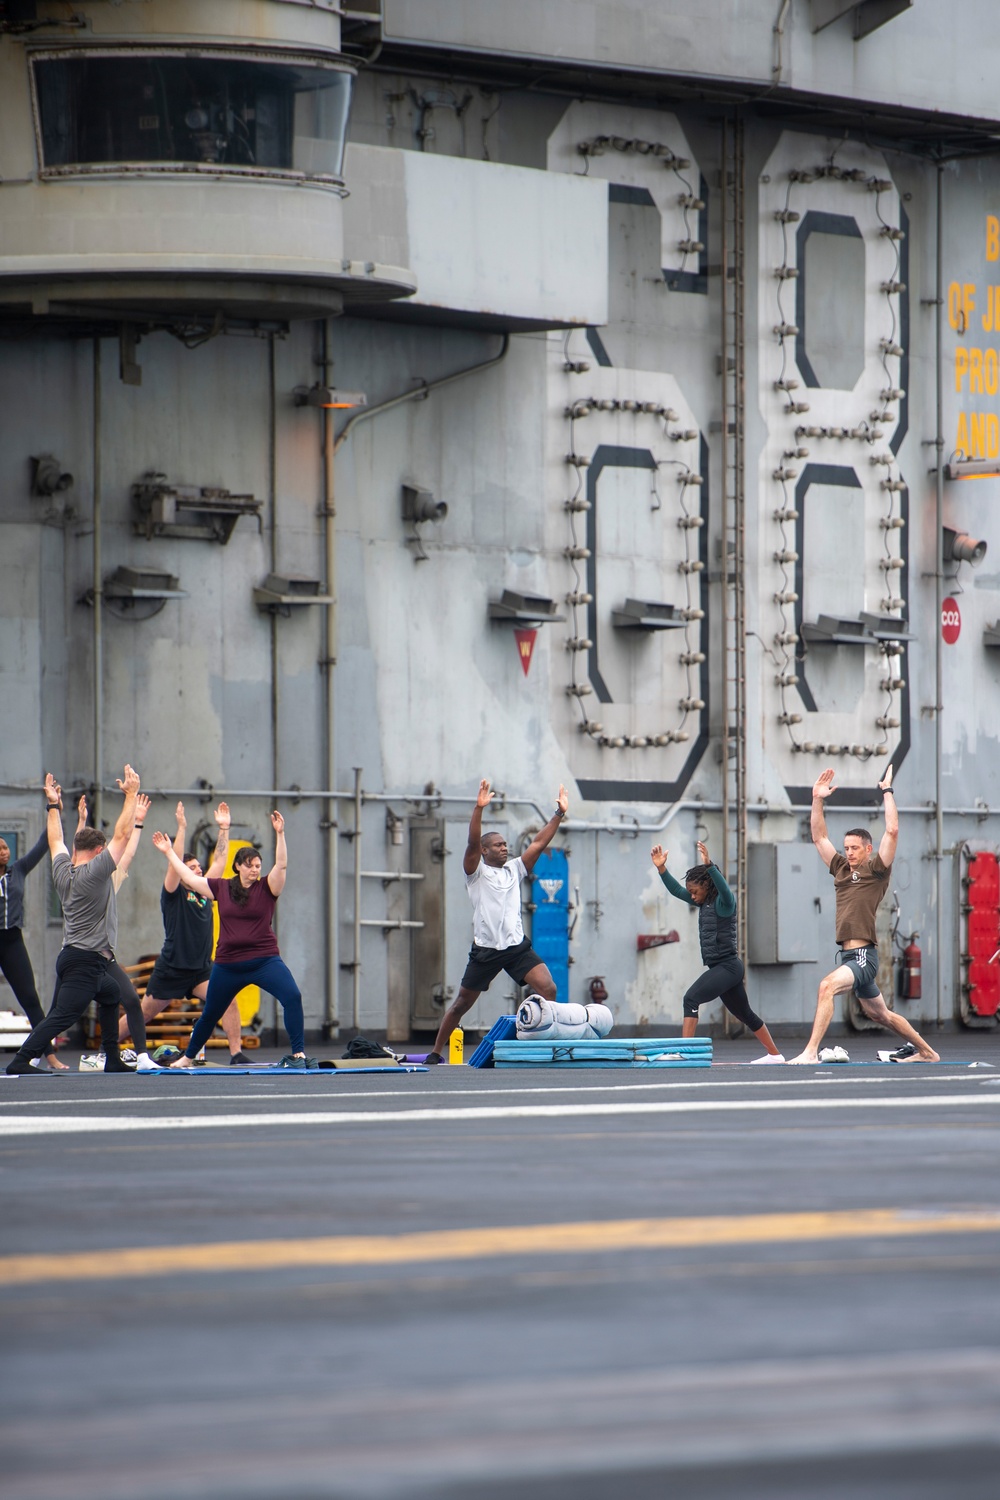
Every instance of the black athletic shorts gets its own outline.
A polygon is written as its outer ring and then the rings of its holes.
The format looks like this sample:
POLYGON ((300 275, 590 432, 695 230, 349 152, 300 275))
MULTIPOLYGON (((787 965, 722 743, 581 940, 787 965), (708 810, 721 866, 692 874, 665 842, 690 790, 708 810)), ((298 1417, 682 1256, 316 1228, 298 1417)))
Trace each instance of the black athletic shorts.
POLYGON ((521 943, 503 950, 498 950, 473 944, 470 950, 468 964, 462 980, 462 988, 482 992, 488 990, 492 981, 503 970, 519 984, 523 984, 526 975, 535 967, 543 962, 531 947, 529 939, 525 937, 521 943))
POLYGON ((170 1000, 188 998, 197 986, 208 981, 211 973, 210 965, 202 970, 176 968, 158 958, 155 963, 146 986, 146 994, 158 1000, 170 1000))
POLYGON ((840 964, 849 968, 855 976, 854 993, 862 1000, 871 1000, 879 997, 881 993, 877 980, 879 962, 878 949, 873 947, 864 947, 858 949, 840 950, 839 955, 840 964))

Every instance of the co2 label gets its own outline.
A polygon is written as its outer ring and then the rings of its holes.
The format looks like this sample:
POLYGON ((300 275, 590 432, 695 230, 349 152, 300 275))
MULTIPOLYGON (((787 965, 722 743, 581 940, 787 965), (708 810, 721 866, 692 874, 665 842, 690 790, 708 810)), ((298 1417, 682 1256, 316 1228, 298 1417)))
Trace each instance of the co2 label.
POLYGON ((961 627, 961 618, 958 603, 954 598, 948 597, 942 602, 941 623, 942 638, 946 644, 955 644, 959 638, 961 627))

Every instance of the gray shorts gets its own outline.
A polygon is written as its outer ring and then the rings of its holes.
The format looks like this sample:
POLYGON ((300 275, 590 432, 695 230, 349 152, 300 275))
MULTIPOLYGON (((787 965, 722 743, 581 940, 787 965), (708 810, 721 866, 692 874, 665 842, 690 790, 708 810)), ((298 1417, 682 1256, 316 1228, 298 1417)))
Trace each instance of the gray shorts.
POLYGON ((864 947, 858 949, 840 950, 839 957, 840 965, 848 967, 854 975, 854 992, 860 1000, 871 1000, 879 997, 881 993, 877 982, 878 964, 878 949, 873 947, 864 947))

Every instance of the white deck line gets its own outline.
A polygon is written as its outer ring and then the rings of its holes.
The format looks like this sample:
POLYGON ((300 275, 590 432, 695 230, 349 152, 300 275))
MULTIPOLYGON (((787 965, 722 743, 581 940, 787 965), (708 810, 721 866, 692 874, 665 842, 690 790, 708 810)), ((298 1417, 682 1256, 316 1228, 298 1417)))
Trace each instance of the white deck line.
POLYGON ((1000 1096, 977 1093, 971 1096, 923 1095, 902 1099, 840 1099, 836 1098, 779 1100, 707 1100, 556 1104, 412 1109, 389 1111, 326 1111, 195 1116, 179 1115, 152 1118, 130 1115, 106 1116, 50 1116, 0 1119, 0 1137, 82 1133, 116 1133, 158 1130, 241 1129, 265 1126, 373 1125, 458 1122, 510 1119, 552 1119, 644 1115, 870 1109, 957 1108, 972 1106, 1000 1106, 1000 1096))

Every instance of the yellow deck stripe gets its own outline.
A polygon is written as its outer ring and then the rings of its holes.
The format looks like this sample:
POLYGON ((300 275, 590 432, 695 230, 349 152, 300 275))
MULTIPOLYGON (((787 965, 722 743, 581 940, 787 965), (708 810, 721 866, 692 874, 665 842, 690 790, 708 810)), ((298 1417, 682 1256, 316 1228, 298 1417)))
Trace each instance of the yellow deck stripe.
POLYGON ((559 1255, 891 1236, 915 1236, 1000 1231, 1000 1210, 935 1212, 879 1209, 712 1217, 639 1219, 475 1228, 390 1235, 244 1241, 112 1249, 62 1254, 37 1254, 0 1257, 0 1287, 46 1282, 149 1277, 193 1272, 254 1271, 290 1268, 370 1266, 516 1256, 559 1255))

